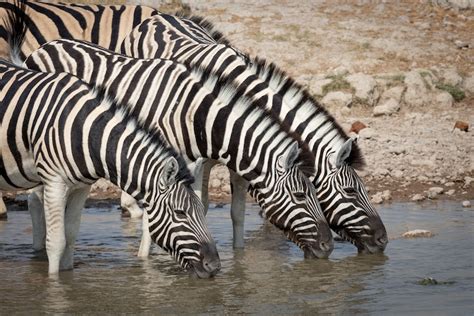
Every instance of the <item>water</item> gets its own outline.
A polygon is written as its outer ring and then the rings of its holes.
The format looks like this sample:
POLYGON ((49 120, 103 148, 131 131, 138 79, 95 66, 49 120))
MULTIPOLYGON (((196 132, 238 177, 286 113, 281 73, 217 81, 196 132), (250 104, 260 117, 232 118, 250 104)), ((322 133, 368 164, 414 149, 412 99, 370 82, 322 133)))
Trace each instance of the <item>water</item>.
POLYGON ((75 257, 75 270, 61 273, 58 280, 48 278, 46 261, 42 258, 34 258, 31 248, 31 227, 29 214, 25 212, 10 212, 8 222, 0 222, 0 314, 40 312, 65 313, 95 313, 212 314, 252 314, 281 315, 326 313, 349 314, 399 314, 403 313, 472 314, 474 309, 474 251, 473 210, 462 209, 459 202, 439 202, 435 204, 393 204, 379 209, 391 239, 384 255, 357 255, 356 248, 349 244, 337 242, 330 260, 305 260, 301 251, 285 239, 279 231, 264 222, 258 215, 258 208, 249 205, 246 218, 246 249, 239 251, 233 251, 230 216, 228 207, 211 209, 208 216, 209 226, 217 242, 223 269, 216 278, 208 280, 192 279, 174 263, 167 254, 154 247, 151 258, 143 261, 135 256, 139 246, 140 221, 121 219, 116 206, 103 203, 91 205, 84 211, 75 257), (429 230, 436 234, 433 238, 411 239, 395 238, 406 231, 418 228, 429 230), (417 283, 425 277, 431 277, 446 284, 424 286, 417 283))

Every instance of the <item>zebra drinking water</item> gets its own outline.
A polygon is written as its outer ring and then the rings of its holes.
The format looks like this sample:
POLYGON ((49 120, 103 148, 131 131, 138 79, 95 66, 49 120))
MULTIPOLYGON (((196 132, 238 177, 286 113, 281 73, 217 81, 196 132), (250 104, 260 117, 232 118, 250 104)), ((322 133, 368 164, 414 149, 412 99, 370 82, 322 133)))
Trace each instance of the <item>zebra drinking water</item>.
POLYGON ((138 121, 132 118, 126 109, 99 92, 95 91, 78 79, 68 74, 43 73, 24 69, 0 60, 0 189, 7 190, 29 189, 40 185, 44 186, 44 209, 46 224, 46 248, 49 261, 49 274, 56 274, 61 269, 72 269, 74 245, 79 228, 81 211, 89 192, 91 184, 100 178, 106 178, 143 203, 148 216, 148 226, 152 238, 158 245, 171 254, 181 266, 194 272, 200 277, 212 277, 220 268, 220 262, 214 242, 205 224, 203 207, 199 199, 190 188, 191 177, 182 158, 166 145, 158 131, 143 129, 138 121))
MULTIPOLYGON (((200 18, 182 18, 165 14, 158 14, 142 22, 124 41, 121 53, 140 58, 163 58, 175 60, 191 67, 208 67, 217 75, 233 80, 247 89, 246 96, 259 99, 269 113, 277 117, 308 144, 316 158, 314 169, 311 179, 317 191, 317 196, 330 227, 342 237, 355 245, 362 253, 374 253, 383 251, 388 241, 386 230, 380 217, 370 202, 365 186, 355 170, 364 165, 363 158, 355 141, 348 137, 332 116, 303 88, 276 66, 261 59, 248 57, 230 45, 221 33, 215 31, 211 24, 200 18)), ((246 183, 236 177, 232 177, 233 195, 244 196, 242 192, 246 183)), ((235 225, 243 225, 244 204, 235 202, 232 206, 232 211, 240 220, 235 225)), ((233 237, 239 240, 236 244, 243 245, 243 235, 233 237)), ((204 182, 203 195, 205 197, 207 186, 204 182)), ((242 232, 243 228, 235 230, 242 232)))

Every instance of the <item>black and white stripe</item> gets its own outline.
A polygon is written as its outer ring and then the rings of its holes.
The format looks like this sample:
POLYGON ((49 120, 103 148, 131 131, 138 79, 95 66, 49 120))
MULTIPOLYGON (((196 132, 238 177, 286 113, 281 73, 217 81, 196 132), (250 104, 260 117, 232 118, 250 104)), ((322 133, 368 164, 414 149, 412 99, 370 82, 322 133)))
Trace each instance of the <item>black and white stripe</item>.
POLYGON ((21 6, 25 12, 29 21, 23 44, 20 50, 21 58, 28 56, 41 45, 54 39, 67 38, 89 41, 109 49, 118 51, 123 40, 128 33, 143 20, 159 13, 156 9, 144 6, 124 5, 63 4, 35 1, 15 0, 9 2, 3 0, 0 4, 0 57, 8 58, 7 24, 1 20, 10 11, 15 10, 15 7, 21 6))
POLYGON ((371 204, 363 184, 354 169, 363 166, 363 160, 359 149, 354 141, 348 137, 330 114, 303 88, 274 65, 258 58, 249 58, 231 46, 220 33, 215 31, 211 24, 199 18, 181 18, 164 14, 160 14, 146 20, 133 31, 125 40, 122 47, 122 53, 139 58, 165 58, 184 63, 192 67, 205 67, 212 70, 215 74, 236 82, 247 89, 246 95, 260 100, 266 109, 287 125, 307 143, 315 156, 315 172, 312 177, 323 210, 332 229, 356 245, 361 252, 376 252, 383 251, 388 241, 385 228, 378 214, 371 204), (202 32, 207 32, 209 36, 203 36, 202 32))
POLYGON ((49 273, 56 274, 60 268, 72 269, 73 248, 80 221, 80 213, 92 183, 101 178, 106 178, 143 203, 149 219, 149 230, 154 241, 173 256, 183 267, 193 270, 201 277, 208 277, 215 274, 220 266, 215 244, 205 224, 203 205, 190 187, 191 177, 183 160, 173 150, 166 146, 160 134, 155 130, 146 130, 129 114, 127 109, 110 100, 100 91, 95 91, 78 79, 68 74, 43 73, 24 69, 0 60, 0 146, 1 150, 0 165, 0 189, 5 190, 29 189, 40 185, 44 186, 44 206, 47 229, 46 236, 46 245, 49 261, 49 273))
POLYGON ((30 56, 24 64, 28 67, 44 71, 69 72, 94 85, 103 87, 109 95, 114 95, 119 101, 130 105, 130 112, 148 126, 157 126, 171 146, 177 150, 190 162, 202 157, 220 161, 248 181, 258 196, 258 200, 269 220, 285 232, 288 237, 302 248, 307 256, 327 257, 333 248, 331 233, 315 197, 314 188, 301 170, 314 166, 314 158, 305 147, 299 153, 298 144, 304 147, 300 140, 289 135, 279 122, 253 103, 252 99, 246 98, 242 89, 202 69, 194 69, 191 74, 185 66, 168 60, 146 60, 130 58, 104 49, 92 44, 70 40, 58 40, 44 45, 30 56))

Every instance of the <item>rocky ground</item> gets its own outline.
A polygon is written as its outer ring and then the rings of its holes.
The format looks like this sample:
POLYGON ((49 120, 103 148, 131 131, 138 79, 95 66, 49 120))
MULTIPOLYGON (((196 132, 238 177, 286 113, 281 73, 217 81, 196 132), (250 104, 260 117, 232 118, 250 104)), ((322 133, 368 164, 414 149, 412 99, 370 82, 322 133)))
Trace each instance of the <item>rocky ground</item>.
MULTIPOLYGON (((179 1, 171 0, 162 4, 162 9, 169 11, 182 8, 207 18, 241 50, 273 61, 308 88, 317 99, 326 106, 348 132, 359 134, 359 142, 367 162, 367 168, 360 173, 368 188, 373 202, 440 199, 474 200, 474 82, 474 1, 301 1, 267 0, 260 1, 238 0, 179 1), (463 9, 447 2, 457 2, 463 9)), ((216 166, 210 182, 211 200, 222 202, 230 201, 227 171, 221 166, 216 166)), ((116 191, 99 184, 94 193, 94 197, 116 197, 116 191)), ((149 5, 157 5, 157 1, 148 1, 149 5)))

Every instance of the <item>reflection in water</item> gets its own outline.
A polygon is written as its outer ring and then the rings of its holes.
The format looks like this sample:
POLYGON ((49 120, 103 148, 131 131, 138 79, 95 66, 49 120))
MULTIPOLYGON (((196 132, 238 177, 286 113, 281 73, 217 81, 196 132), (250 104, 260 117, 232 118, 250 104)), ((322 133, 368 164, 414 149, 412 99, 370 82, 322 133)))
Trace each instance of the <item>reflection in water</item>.
POLYGON ((284 238, 281 232, 266 223, 257 215, 259 209, 250 207, 246 219, 246 249, 232 250, 232 229, 228 209, 211 209, 208 216, 209 226, 217 242, 223 269, 215 279, 200 280, 190 277, 166 253, 155 246, 149 259, 143 260, 136 257, 139 243, 141 221, 121 220, 116 207, 108 205, 87 209, 84 214, 75 257, 75 270, 61 273, 58 279, 50 279, 47 275, 47 261, 32 259, 30 219, 27 212, 11 212, 7 223, 0 222, 0 286, 2 313, 21 312, 92 313, 215 314, 273 314, 356 313, 451 312, 463 314, 472 312, 474 289, 472 213, 458 208, 457 204, 441 203, 437 205, 394 204, 382 210, 381 214, 392 238, 384 255, 359 255, 351 244, 337 242, 330 260, 304 260, 301 250, 284 238), (427 228, 437 234, 433 239, 394 239, 408 229, 427 228), (417 281, 425 277, 433 277, 442 281, 452 281, 454 284, 429 287, 418 285, 417 281))

